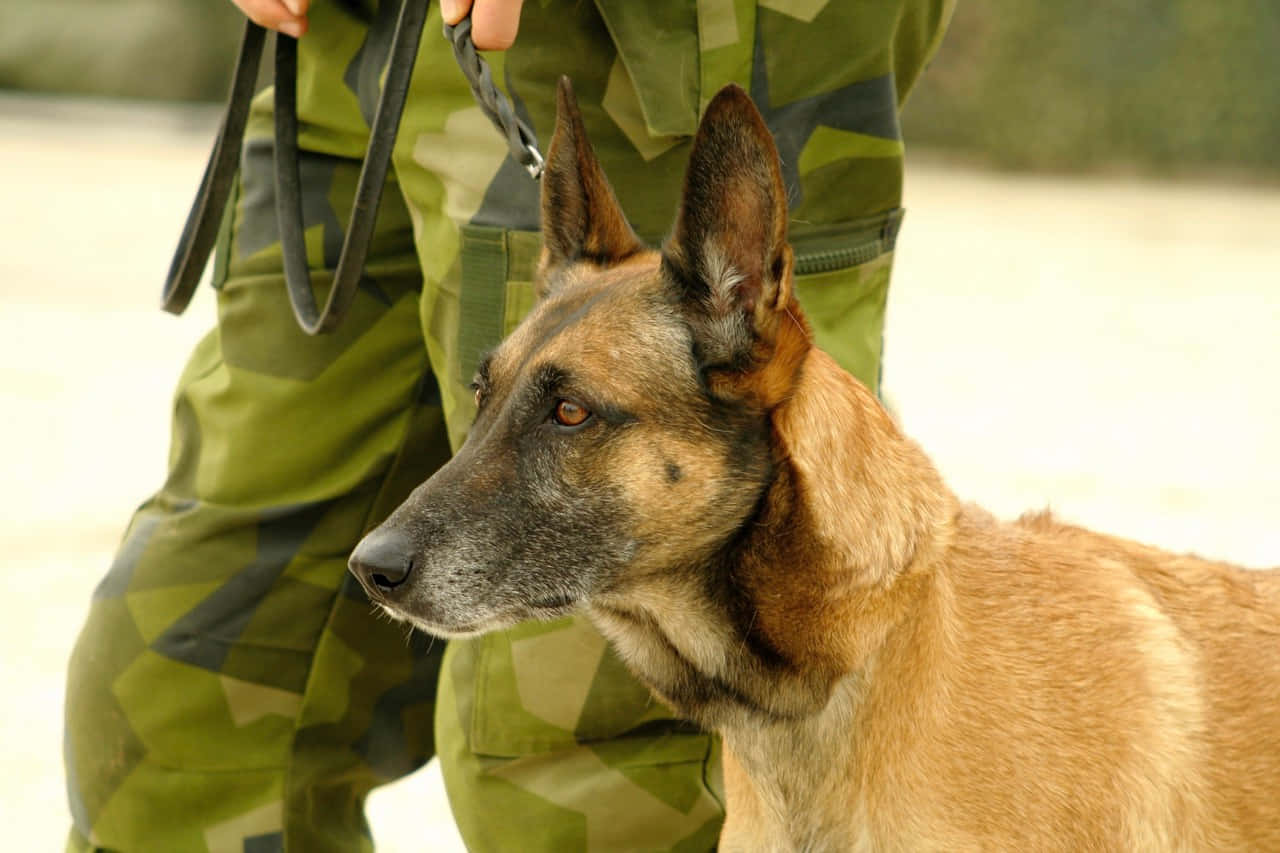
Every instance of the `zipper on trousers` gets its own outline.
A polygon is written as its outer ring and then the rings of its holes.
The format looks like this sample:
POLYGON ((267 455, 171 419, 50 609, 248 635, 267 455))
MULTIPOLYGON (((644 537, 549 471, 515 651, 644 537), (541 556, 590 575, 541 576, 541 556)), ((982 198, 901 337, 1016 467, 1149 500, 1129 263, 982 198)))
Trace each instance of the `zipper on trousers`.
POLYGON ((792 241, 795 252, 795 275, 805 275, 831 272, 865 263, 893 249, 904 212, 901 207, 883 215, 795 236, 792 241))

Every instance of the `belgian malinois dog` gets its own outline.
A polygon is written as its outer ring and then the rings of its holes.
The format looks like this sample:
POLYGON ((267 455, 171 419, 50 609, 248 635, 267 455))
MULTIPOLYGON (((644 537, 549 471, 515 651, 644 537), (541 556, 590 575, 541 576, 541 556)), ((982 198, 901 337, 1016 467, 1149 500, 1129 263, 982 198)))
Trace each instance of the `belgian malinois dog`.
POLYGON ((714 97, 696 134, 676 225, 660 251, 645 247, 630 228, 588 142, 571 90, 563 80, 542 193, 543 238, 537 307, 478 369, 476 423, 461 451, 359 544, 350 564, 375 603, 433 634, 464 636, 583 609, 652 691, 684 715, 723 735, 727 812, 723 850, 1280 851, 1280 571, 1252 572, 1087 531, 1038 513, 1007 524, 953 497, 924 453, 902 434, 871 393, 816 347, 794 294, 785 191, 772 138, 746 93, 731 86, 714 97))

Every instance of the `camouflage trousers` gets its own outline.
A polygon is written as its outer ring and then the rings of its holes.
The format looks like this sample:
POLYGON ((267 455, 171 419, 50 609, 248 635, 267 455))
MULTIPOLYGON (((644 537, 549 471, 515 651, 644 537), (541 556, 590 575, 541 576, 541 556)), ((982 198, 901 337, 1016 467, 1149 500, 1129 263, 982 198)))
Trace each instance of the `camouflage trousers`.
MULTIPOLYGON (((713 849, 722 813, 715 740, 677 720, 632 679, 595 630, 573 619, 445 645, 378 618, 345 568, 351 547, 460 444, 473 413, 468 383, 477 356, 507 333, 529 307, 537 252, 537 191, 480 113, 448 53, 432 10, 365 275, 348 319, 333 335, 309 338, 295 326, 285 294, 273 207, 270 100, 257 102, 216 260, 217 326, 195 349, 175 392, 168 478, 137 511, 93 602, 68 669, 65 752, 72 829, 68 849, 250 852, 371 849, 362 803, 370 790, 439 756, 461 834, 473 851, 713 849)), ((517 47, 492 61, 546 144, 558 74, 572 76, 595 147, 639 233, 658 239, 674 213, 689 144, 701 107, 727 81, 749 87, 779 142, 791 194, 799 292, 820 344, 873 387, 878 380, 884 310, 901 194, 902 154, 897 111, 946 25, 947 0, 596 2, 526 4, 517 47)), ((386 6, 313 3, 310 33, 300 42, 300 103, 305 239, 321 299, 339 250, 393 24, 386 6)))

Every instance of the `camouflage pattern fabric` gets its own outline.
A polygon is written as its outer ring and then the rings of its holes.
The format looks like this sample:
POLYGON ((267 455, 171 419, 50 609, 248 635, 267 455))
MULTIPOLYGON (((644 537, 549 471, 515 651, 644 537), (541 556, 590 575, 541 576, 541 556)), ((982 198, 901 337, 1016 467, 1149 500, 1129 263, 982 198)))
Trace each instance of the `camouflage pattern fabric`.
MULTIPOLYGON (((537 252, 537 190, 480 113, 441 38, 438 13, 431 11, 368 266, 351 315, 331 337, 309 338, 297 328, 287 305, 273 210, 269 96, 257 101, 242 159, 242 175, 215 261, 219 325, 196 348, 175 393, 169 476, 159 492, 139 508, 93 601, 69 667, 65 745, 73 849, 237 852, 371 850, 362 804, 368 791, 439 755, 459 829, 473 851, 713 849, 722 813, 717 742, 676 719, 632 679, 595 630, 576 619, 445 645, 376 616, 344 566, 352 546, 462 441, 473 413, 468 383, 478 355, 513 327, 530 305, 537 252)), ((544 143, 552 127, 556 78, 571 75, 597 152, 639 234, 656 241, 670 224, 699 111, 719 87, 732 80, 750 89, 778 139, 792 196, 800 294, 821 345, 872 386, 878 382, 884 309, 900 202, 903 154, 897 112, 946 25, 950 0, 622 2, 566 3, 530 1, 515 48, 490 60, 544 143)), ((389 6, 320 1, 300 47, 299 103, 307 251, 319 292, 336 262, 394 23, 389 6)))

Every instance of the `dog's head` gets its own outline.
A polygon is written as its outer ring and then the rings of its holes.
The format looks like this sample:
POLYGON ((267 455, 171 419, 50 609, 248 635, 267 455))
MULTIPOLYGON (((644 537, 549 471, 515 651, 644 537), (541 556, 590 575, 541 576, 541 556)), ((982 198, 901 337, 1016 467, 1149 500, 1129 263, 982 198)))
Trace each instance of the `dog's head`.
POLYGON ((567 79, 560 81, 557 123, 542 184, 543 251, 538 276, 539 302, 520 326, 479 367, 476 378, 477 420, 460 452, 360 543, 351 559, 351 568, 375 602, 433 633, 458 636, 500 628, 530 618, 551 618, 673 572, 695 572, 728 546, 756 511, 775 469, 769 414, 787 395, 811 343, 792 293, 792 253, 786 239, 787 201, 772 137, 745 91, 729 86, 712 99, 695 138, 677 222, 661 251, 645 247, 629 226, 591 148, 567 79))

